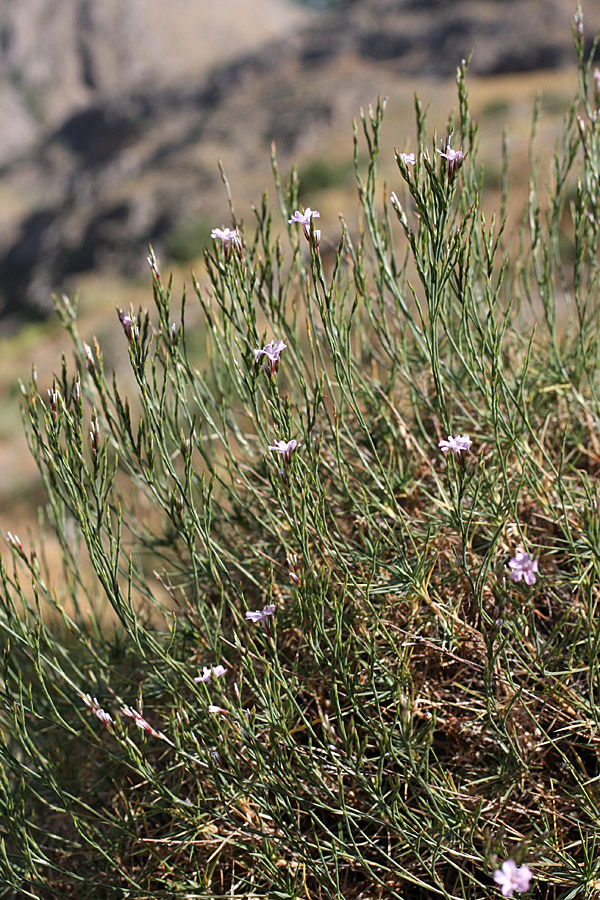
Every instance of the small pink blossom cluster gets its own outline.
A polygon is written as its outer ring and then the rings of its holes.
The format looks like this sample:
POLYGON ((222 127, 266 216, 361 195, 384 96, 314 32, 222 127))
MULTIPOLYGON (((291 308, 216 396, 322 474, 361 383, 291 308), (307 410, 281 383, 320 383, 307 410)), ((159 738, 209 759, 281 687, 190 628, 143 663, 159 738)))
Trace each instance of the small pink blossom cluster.
MULTIPOLYGON (((275 614, 276 608, 276 604, 269 604, 261 610, 249 610, 244 614, 247 621, 255 623, 261 623, 270 637, 272 633, 269 622, 270 618, 275 614)), ((225 669, 221 664, 213 667, 203 667, 203 676, 198 676, 193 680, 197 683, 209 683, 225 674, 225 669)), ((207 708, 210 714, 225 716, 232 715, 228 710, 218 705, 210 704, 207 708)), ((237 697, 239 697, 239 689, 236 682, 234 688, 237 697)))
POLYGON ((94 714, 104 726, 110 729, 114 728, 116 723, 112 716, 101 707, 97 699, 89 694, 82 695, 82 699, 85 704, 94 714))
MULTIPOLYGON (((119 709, 122 715, 133 720, 136 726, 151 736, 161 740, 173 746, 172 741, 162 732, 155 729, 138 710, 133 707, 124 705, 119 709)), ((105 710, 101 706, 97 699, 89 694, 82 694, 81 698, 85 704, 105 727, 112 731, 116 726, 116 720, 105 710)), ((268 604, 260 610, 249 610, 244 614, 247 621, 263 625, 270 637, 272 633, 269 622, 276 612, 276 604, 268 604)), ((204 666, 202 675, 195 677, 194 682, 199 683, 210 684, 226 674, 226 668, 220 664, 212 666, 204 666)), ((218 705, 210 704, 207 709, 210 714, 230 715, 229 711, 218 705)), ((239 690, 237 684, 233 686, 239 696, 239 690)))
POLYGON ((400 153, 396 153, 396 159, 400 161, 403 165, 403 166, 407 168, 416 164, 415 153, 406 153, 402 152, 400 153))
MULTIPOLYGON (((288 221, 288 224, 301 224, 305 237, 309 243, 313 243, 314 237, 314 246, 317 251, 319 250, 321 235, 321 231, 316 229, 311 233, 311 221, 320 217, 320 212, 309 207, 303 210, 296 210, 288 221)), ((231 229, 226 227, 224 228, 214 228, 211 232, 211 239, 221 242, 226 258, 228 257, 232 249, 242 247, 241 236, 237 228, 231 229)))
POLYGON ((153 737, 160 739, 169 743, 171 743, 169 739, 162 733, 153 728, 137 709, 129 706, 122 706, 120 710, 123 715, 132 719, 136 726, 153 737))
POLYGON ((194 680, 197 683, 211 683, 213 679, 219 678, 225 674, 226 670, 220 663, 218 665, 209 667, 205 666, 203 668, 203 672, 202 676, 195 677, 194 680))
MULTIPOLYGON (((436 151, 440 156, 446 160, 447 172, 449 183, 453 180, 465 159, 465 153, 461 150, 455 150, 451 146, 452 135, 449 135, 444 146, 436 151)), ((401 169, 404 169, 404 177, 408 179, 410 167, 416 166, 416 158, 415 153, 400 152, 396 151, 395 157, 401 169)), ((394 194, 393 196, 397 202, 394 194)))
POLYGON ((137 321, 132 309, 130 309, 129 313, 125 313, 122 309, 118 311, 118 316, 128 341, 130 344, 138 338, 138 326, 137 321))
POLYGON ((290 441, 278 440, 275 445, 269 445, 268 449, 279 453, 284 467, 288 467, 291 462, 292 455, 296 449, 301 445, 296 439, 291 439, 290 441))

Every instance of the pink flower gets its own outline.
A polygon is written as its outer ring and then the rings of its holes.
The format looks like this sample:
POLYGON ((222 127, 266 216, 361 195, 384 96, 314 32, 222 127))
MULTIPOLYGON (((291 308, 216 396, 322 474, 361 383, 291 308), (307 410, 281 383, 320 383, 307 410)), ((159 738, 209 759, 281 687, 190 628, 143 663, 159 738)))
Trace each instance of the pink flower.
POLYGON ((292 453, 300 445, 298 441, 293 439, 288 442, 281 440, 276 443, 276 445, 269 445, 269 449, 277 452, 281 455, 284 466, 288 466, 290 464, 292 453))
POLYGON ((226 670, 222 665, 219 664, 213 667, 203 667, 203 675, 194 678, 195 683, 210 683, 214 677, 215 679, 220 677, 225 674, 226 670))
POLYGON ((86 706, 92 711, 102 724, 109 729, 115 727, 115 721, 110 714, 105 711, 99 704, 98 700, 96 698, 92 698, 90 694, 82 695, 82 699, 86 706))
POLYGON ((463 452, 468 452, 472 444, 472 441, 468 435, 459 435, 452 437, 449 435, 447 440, 440 440, 438 444, 439 447, 444 454, 451 450, 458 456, 463 452))
POLYGON ((276 605, 270 603, 261 610, 249 611, 245 612, 245 618, 249 621, 256 623, 261 623, 266 626, 269 617, 273 616, 276 610, 276 605))
POLYGON ((510 579, 515 582, 523 581, 530 586, 536 583, 538 568, 538 562, 529 555, 531 554, 524 552, 517 552, 513 558, 509 561, 508 565, 511 570, 510 575, 510 579))
POLYGON ((216 228, 211 231, 211 238, 217 240, 221 240, 226 256, 233 247, 241 246, 240 236, 237 229, 230 229, 226 227, 225 229, 216 228))
POLYGON ((437 150, 441 157, 445 158, 447 160, 448 170, 448 179, 450 182, 464 161, 464 153, 460 150, 453 150, 450 146, 451 135, 448 139, 445 152, 441 150, 437 150))
POLYGON ((501 892, 504 897, 512 897, 514 891, 520 892, 524 892, 529 889, 533 873, 527 865, 517 866, 513 859, 509 859, 502 863, 501 867, 493 873, 494 881, 500 886, 501 892))
POLYGON ((406 167, 414 165, 416 161, 414 153, 397 153, 397 159, 401 160, 406 167))
POLYGON ((258 348, 253 350, 255 361, 258 362, 259 358, 264 355, 266 357, 266 361, 263 367, 270 377, 276 373, 279 363, 281 353, 288 346, 281 340, 274 342, 272 341, 261 349, 258 348))
POLYGON ((311 218, 320 218, 320 214, 319 212, 308 207, 302 212, 296 210, 291 219, 287 220, 289 224, 297 223, 302 225, 304 229, 310 228, 310 224, 311 218))
MULTIPOLYGON (((303 213, 297 210, 293 214, 292 218, 288 220, 288 224, 302 224, 304 235, 309 242, 311 238, 310 228, 311 219, 320 218, 320 214, 319 212, 308 207, 303 213)), ((317 249, 319 248, 321 231, 315 229, 314 236, 317 249)))
POLYGON ((221 707, 214 705, 208 705, 208 712, 212 714, 223 715, 229 715, 230 713, 225 709, 221 707))

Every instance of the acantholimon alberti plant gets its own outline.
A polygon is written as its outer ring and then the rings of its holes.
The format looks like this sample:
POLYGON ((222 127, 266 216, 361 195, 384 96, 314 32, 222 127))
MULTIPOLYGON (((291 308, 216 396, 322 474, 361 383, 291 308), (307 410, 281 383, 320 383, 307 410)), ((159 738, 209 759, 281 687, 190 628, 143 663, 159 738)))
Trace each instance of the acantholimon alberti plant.
POLYGON ((194 299, 176 303, 154 253, 149 256, 154 302, 151 309, 119 311, 131 377, 124 383, 105 367, 101 345, 81 339, 71 301, 57 300, 58 312, 73 341, 74 362, 63 362, 52 384, 24 386, 28 440, 45 485, 44 530, 60 547, 60 569, 46 567, 43 550, 7 531, 0 586, 0 897, 10 898, 240 898, 304 900, 470 900, 523 893, 545 898, 595 897, 598 887, 600 816, 600 514, 596 479, 600 470, 600 349, 599 311, 600 85, 577 18, 574 31, 581 84, 565 122, 548 194, 539 191, 534 169, 521 232, 505 218, 507 179, 495 216, 489 213, 465 87, 466 64, 458 72, 458 112, 442 141, 430 139, 421 105, 411 149, 400 154, 393 193, 377 182, 383 102, 362 115, 355 131, 356 178, 362 213, 356 229, 297 206, 298 177, 284 185, 273 162, 279 209, 258 206, 253 221, 214 229, 206 263, 209 286, 194 282, 194 299), (185 325, 190 302, 201 306, 201 324, 185 325))

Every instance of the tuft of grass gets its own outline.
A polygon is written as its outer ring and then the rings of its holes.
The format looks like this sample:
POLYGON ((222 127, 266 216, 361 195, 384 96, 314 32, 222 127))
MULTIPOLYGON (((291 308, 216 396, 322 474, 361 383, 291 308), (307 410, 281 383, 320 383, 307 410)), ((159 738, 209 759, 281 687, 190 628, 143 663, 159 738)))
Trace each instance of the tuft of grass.
POLYGON ((82 342, 71 302, 62 297, 57 310, 74 344, 75 367, 64 362, 51 385, 24 385, 26 432, 48 496, 43 522, 61 548, 60 579, 48 568, 43 551, 11 533, 0 573, 0 628, 4 650, 0 698, 0 897, 127 898, 488 898, 494 872, 505 858, 532 868, 536 897, 593 897, 599 880, 598 701, 600 515, 595 479, 600 467, 600 337, 598 332, 600 125, 588 58, 576 29, 581 89, 566 118, 549 193, 539 190, 534 170, 517 253, 505 216, 507 177, 497 217, 483 215, 477 127, 468 110, 465 65, 458 72, 458 113, 450 121, 451 146, 465 156, 451 171, 416 102, 415 165, 400 159, 394 195, 379 187, 377 169, 384 102, 362 114, 355 128, 355 163, 362 222, 358 236, 321 218, 304 228, 287 224, 298 203, 298 176, 283 186, 273 159, 279 209, 257 206, 253 225, 237 224, 236 239, 206 251, 210 290, 193 283, 207 341, 201 369, 192 360, 184 297, 178 306, 151 252, 154 308, 121 311, 123 355, 127 353, 134 387, 127 392, 105 364, 102 346, 82 342), (532 584, 511 581, 508 562, 525 552, 540 568, 532 584), (442 454, 439 442, 456 435, 470 436, 470 452, 442 454), (568 217, 575 247, 564 260, 561 235, 568 217), (278 340, 286 344, 271 366, 263 351, 278 340), (334 258, 325 266, 320 248, 334 245, 334 258))

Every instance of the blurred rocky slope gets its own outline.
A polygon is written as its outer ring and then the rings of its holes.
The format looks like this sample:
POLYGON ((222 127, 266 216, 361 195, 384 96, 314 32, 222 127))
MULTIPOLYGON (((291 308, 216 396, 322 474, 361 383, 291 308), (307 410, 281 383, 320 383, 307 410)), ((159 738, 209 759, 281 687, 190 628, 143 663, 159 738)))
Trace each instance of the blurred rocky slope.
MULTIPOLYGON (((257 199, 273 139, 284 165, 333 139, 333 130, 346 127, 359 106, 392 89, 396 78, 452 76, 460 60, 474 50, 471 72, 490 75, 570 65, 574 59, 570 31, 572 0, 358 0, 317 15, 287 0, 159 0, 4 0, 0 13, 0 290, 5 315, 32 317, 49 311, 51 292, 61 288, 68 277, 107 266, 132 275, 143 262, 148 241, 161 251, 186 223, 196 223, 198 236, 211 223, 224 224, 226 205, 215 160, 222 158, 229 176, 257 199)), ((600 5, 588 3, 585 28, 590 37, 600 26, 600 5)))
POLYGON ((250 50, 306 21, 300 8, 279 0, 226 0, 172 0, 167 4, 162 0, 4 0, 0 6, 0 123, 2 127, 0 162, 4 162, 72 114, 74 110, 94 102, 98 96, 123 94, 143 86, 152 87, 201 77, 212 67, 250 50))

